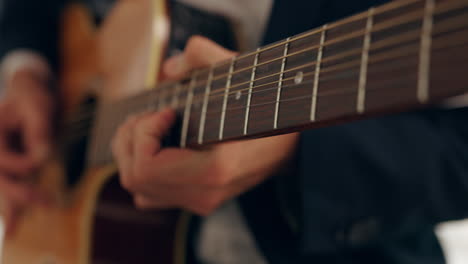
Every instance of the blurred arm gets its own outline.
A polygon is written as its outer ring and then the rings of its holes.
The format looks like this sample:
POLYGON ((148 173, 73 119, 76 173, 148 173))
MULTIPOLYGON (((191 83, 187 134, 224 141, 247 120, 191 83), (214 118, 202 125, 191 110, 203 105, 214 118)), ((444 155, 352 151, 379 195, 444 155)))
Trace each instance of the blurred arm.
MULTIPOLYGON (((60 13, 67 0, 44 0, 40 1, 18 0, 3 0, 0 12, 0 58, 7 56, 11 51, 20 49, 38 53, 45 58, 54 70, 57 66, 58 48, 58 38, 60 13)), ((32 64, 37 64, 35 58, 32 64)))

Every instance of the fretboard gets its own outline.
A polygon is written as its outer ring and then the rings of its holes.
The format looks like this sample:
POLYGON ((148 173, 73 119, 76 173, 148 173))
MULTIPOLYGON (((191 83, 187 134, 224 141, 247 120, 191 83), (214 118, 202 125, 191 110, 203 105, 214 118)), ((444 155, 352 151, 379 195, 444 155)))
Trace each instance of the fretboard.
POLYGON ((163 84, 156 88, 113 104, 100 106, 96 120, 89 159, 91 163, 109 162, 112 158, 109 143, 118 126, 130 115, 146 111, 155 111, 168 107, 174 108, 181 118, 180 147, 195 147, 230 140, 273 135, 323 126, 380 114, 406 110, 468 92, 468 0, 400 0, 381 6, 342 20, 258 49, 194 72, 182 82, 163 84))

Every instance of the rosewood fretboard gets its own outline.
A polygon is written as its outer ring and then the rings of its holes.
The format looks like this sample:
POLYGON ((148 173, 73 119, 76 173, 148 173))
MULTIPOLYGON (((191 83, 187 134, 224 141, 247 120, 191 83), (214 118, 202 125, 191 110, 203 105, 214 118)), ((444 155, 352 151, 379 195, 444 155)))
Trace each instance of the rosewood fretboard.
POLYGON ((322 126, 326 124, 361 118, 365 116, 407 109, 468 92, 468 0, 399 0, 367 11, 348 18, 258 49, 204 69, 197 70, 181 82, 163 84, 154 89, 113 104, 100 106, 95 124, 93 138, 89 159, 92 164, 111 161, 109 143, 116 129, 127 116, 144 111, 154 111, 171 106, 181 115, 180 147, 195 146, 228 140, 278 134, 322 126))

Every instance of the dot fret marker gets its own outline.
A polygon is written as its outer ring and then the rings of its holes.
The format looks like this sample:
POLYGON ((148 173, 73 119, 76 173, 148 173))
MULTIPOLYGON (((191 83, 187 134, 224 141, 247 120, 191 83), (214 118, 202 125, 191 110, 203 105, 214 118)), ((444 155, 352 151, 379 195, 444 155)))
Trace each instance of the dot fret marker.
POLYGON ((295 84, 299 84, 302 83, 304 75, 302 71, 298 71, 300 72, 297 72, 296 77, 295 75, 294 82, 295 84))

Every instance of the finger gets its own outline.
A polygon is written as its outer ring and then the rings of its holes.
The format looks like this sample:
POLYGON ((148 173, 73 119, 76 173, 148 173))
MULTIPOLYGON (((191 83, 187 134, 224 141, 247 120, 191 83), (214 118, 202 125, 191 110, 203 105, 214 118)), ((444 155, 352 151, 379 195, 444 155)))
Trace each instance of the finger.
POLYGON ((179 79, 183 77, 191 70, 211 65, 223 60, 228 59, 236 55, 236 53, 226 49, 206 38, 201 36, 194 36, 189 39, 184 52, 169 59, 163 64, 163 73, 170 79, 179 79))
POLYGON ((27 154, 32 160, 38 164, 43 162, 47 157, 50 150, 52 115, 52 110, 53 102, 47 88, 46 82, 38 80, 37 76, 29 74, 26 71, 26 74, 18 74, 12 81, 14 88, 16 92, 12 94, 12 101, 16 102, 16 108, 19 114, 24 140, 24 146, 27 154))
POLYGON ((230 194, 229 191, 222 188, 212 189, 199 188, 196 186, 182 185, 153 185, 151 189, 147 188, 146 192, 140 192, 135 195, 135 197, 145 197, 145 199, 138 198, 142 200, 135 200, 136 206, 143 209, 148 208, 173 208, 171 207, 182 208, 201 215, 205 215, 211 212, 220 206, 230 194))
POLYGON ((2 213, 4 221, 5 227, 5 234, 6 238, 10 238, 14 236, 17 230, 18 224, 23 214, 24 208, 23 206, 13 201, 9 201, 7 200, 2 202, 2 213))
POLYGON ((31 161, 25 155, 21 153, 19 147, 21 146, 15 146, 22 144, 19 142, 11 142, 16 139, 12 137, 12 133, 19 130, 20 122, 16 112, 10 110, 6 104, 1 104, 0 107, 0 158, 0 169, 5 172, 9 174, 14 174, 20 176, 24 174, 29 173, 33 165, 31 161))
POLYGON ((52 197, 47 193, 41 190, 36 186, 32 185, 28 183, 21 182, 6 176, 0 174, 0 193, 5 197, 20 204, 31 204, 38 205, 44 207, 49 207, 52 203, 52 197))
POLYGON ((163 63, 162 72, 164 81, 165 80, 177 80, 181 79, 187 75, 192 69, 192 68, 187 62, 184 54, 179 54, 170 58, 163 63))
MULTIPOLYGON (((166 202, 166 204, 175 205, 201 215, 206 215, 211 213, 222 204, 225 200, 236 196, 254 186, 264 179, 264 176, 260 175, 247 175, 229 182, 224 183, 218 181, 219 183, 209 185, 197 183, 197 178, 198 178, 198 182, 206 182, 205 176, 203 174, 202 178, 199 177, 190 178, 190 180, 195 180, 191 183, 166 184, 159 182, 158 183, 148 184, 145 189, 142 189, 139 194, 150 198, 155 197, 166 202)), ((173 178, 179 175, 171 175, 173 178)), ((210 175, 214 177, 218 175, 210 175)))
POLYGON ((166 134, 168 133, 170 128, 173 124, 175 120, 175 112, 171 109, 165 109, 165 110, 142 117, 138 122, 135 129, 134 141, 134 145, 135 159, 144 162, 152 158, 159 150, 161 146, 161 141, 166 134))
POLYGON ((115 159, 118 167, 120 180, 123 187, 128 188, 129 186, 129 181, 132 175, 133 153, 133 137, 135 125, 138 120, 138 116, 131 116, 125 122, 118 130, 112 141, 112 152, 115 159))
POLYGON ((14 201, 17 203, 23 203, 25 204, 34 201, 34 197, 36 196, 34 189, 29 185, 19 183, 4 175, 0 175, 0 191, 4 197, 6 197, 10 200, 14 201))
POLYGON ((175 119, 175 112, 169 108, 160 112, 151 114, 141 117, 141 118, 136 125, 133 140, 134 153, 133 172, 132 179, 130 180, 133 184, 131 190, 136 191, 146 187, 148 182, 152 182, 156 181, 159 174, 158 172, 162 164, 158 164, 152 161, 161 148, 161 141, 163 137, 169 130, 175 119))
POLYGON ((47 120, 50 117, 46 110, 40 109, 36 106, 31 104, 25 104, 22 110, 22 119, 24 130, 24 142, 27 153, 30 158, 38 165, 43 162, 47 158, 50 151, 51 143, 51 120, 47 120))
POLYGON ((12 152, 8 145, 2 140, 0 143, 0 170, 8 174, 13 174, 19 176, 17 177, 22 177, 27 175, 32 172, 32 170, 34 167, 34 163, 24 155, 12 152))
POLYGON ((145 210, 150 209, 166 209, 178 207, 175 204, 166 202, 160 198, 149 197, 144 195, 138 194, 134 196, 134 202, 137 208, 145 210))

